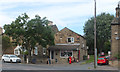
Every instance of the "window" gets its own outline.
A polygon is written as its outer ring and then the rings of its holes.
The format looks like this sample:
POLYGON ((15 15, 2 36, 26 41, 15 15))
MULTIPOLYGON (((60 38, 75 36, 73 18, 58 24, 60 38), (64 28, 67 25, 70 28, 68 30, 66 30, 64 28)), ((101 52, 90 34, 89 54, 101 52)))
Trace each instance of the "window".
POLYGON ((60 51, 60 57, 67 58, 70 56, 73 56, 73 51, 60 51))
POLYGON ((84 45, 83 43, 83 47, 86 47, 84 45))
POLYGON ((68 37, 67 40, 69 43, 74 43, 74 37, 68 37))
POLYGON ((46 55, 46 48, 43 48, 43 55, 46 55))
POLYGON ((10 57, 8 56, 3 56, 8 58, 10 57))
POLYGON ((19 54, 18 53, 18 50, 15 50, 15 55, 19 54))
POLYGON ((35 47, 34 52, 35 55, 38 55, 38 52, 37 47, 35 47))

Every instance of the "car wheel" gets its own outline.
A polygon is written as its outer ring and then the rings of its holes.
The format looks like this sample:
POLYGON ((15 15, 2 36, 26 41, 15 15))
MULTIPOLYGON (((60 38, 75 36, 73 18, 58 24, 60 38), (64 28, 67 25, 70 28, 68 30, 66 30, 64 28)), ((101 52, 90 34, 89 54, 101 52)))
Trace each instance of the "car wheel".
POLYGON ((108 61, 104 64, 108 65, 108 61))
POLYGON ((107 62, 107 65, 109 65, 109 62, 107 62))
POLYGON ((2 62, 5 63, 5 60, 3 58, 2 62))
POLYGON ((12 63, 12 60, 10 60, 10 63, 12 63))

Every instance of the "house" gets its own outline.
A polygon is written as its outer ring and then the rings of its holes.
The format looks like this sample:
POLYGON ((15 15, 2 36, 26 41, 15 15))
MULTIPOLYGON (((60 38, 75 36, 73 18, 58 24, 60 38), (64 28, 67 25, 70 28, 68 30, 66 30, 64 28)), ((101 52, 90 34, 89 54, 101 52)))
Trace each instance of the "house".
POLYGON ((117 8, 116 6, 116 16, 113 20, 111 24, 111 49, 112 57, 117 56, 120 51, 120 5, 119 3, 117 8), (119 52, 118 53, 118 51, 119 51, 119 52))
POLYGON ((3 31, 2 27, 0 27, 0 35, 2 35, 3 31))
POLYGON ((87 52, 86 41, 84 37, 79 34, 76 33, 66 27, 65 28, 58 32, 54 35, 55 39, 55 45, 53 46, 51 46, 48 48, 49 52, 50 59, 54 62, 56 61, 60 63, 67 63, 68 61, 68 57, 71 57, 69 56, 74 57, 75 57, 75 59, 80 61, 83 60, 83 56, 87 56, 87 52))
POLYGON ((0 29, 0 58, 1 60, 2 52, 2 34, 3 32, 1 26, 0 29))
POLYGON ((20 56, 18 55, 20 55, 22 50, 22 46, 20 46, 18 45, 14 50, 14 55, 20 56))

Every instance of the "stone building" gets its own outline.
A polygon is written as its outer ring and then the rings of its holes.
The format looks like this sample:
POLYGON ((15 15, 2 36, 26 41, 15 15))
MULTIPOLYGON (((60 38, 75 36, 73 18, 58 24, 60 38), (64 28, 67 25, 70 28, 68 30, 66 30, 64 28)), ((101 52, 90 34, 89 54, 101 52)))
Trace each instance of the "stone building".
POLYGON ((0 35, 2 35, 3 31, 3 30, 0 26, 0 35))
POLYGON ((2 35, 3 31, 1 27, 0 28, 0 58, 1 60, 2 52, 2 35))
POLYGON ((58 32, 54 35, 55 39, 55 45, 53 46, 51 46, 48 48, 50 56, 50 58, 54 63, 56 61, 60 63, 67 63, 68 61, 68 57, 71 56, 72 58, 75 57, 75 60, 80 60, 78 61, 83 60, 83 56, 86 56, 87 54, 86 41, 84 37, 80 35, 65 27, 65 28, 58 32))
POLYGON ((119 55, 118 54, 118 50, 120 53, 120 5, 119 3, 117 8, 116 6, 116 16, 113 20, 111 24, 111 47, 112 57, 119 55))

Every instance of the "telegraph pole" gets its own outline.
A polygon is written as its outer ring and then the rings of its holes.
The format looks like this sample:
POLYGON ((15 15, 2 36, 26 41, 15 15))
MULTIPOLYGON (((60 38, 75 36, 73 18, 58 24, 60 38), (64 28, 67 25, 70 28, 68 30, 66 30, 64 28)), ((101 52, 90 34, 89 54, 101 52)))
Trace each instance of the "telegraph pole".
POLYGON ((97 54, 96 41, 96 0, 94 0, 95 4, 94 13, 94 68, 96 68, 97 64, 97 54))

